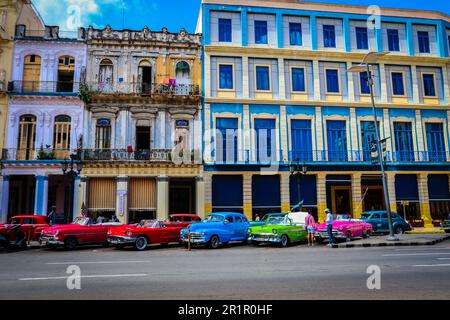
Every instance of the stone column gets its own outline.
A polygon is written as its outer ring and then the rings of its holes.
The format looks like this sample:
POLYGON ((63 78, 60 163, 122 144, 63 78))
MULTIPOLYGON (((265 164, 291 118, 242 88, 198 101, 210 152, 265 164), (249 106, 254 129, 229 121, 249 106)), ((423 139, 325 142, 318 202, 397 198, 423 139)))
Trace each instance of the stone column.
POLYGON ((252 204, 252 174, 250 173, 245 173, 243 176, 243 208, 244 214, 249 220, 253 220, 252 213, 253 209, 252 204))
POLYGON ((430 205, 428 189, 428 173, 421 173, 417 175, 417 176, 419 196, 419 201, 421 216, 424 222, 424 227, 429 228, 433 227, 432 218, 431 216, 430 205))
POLYGON ((449 69, 445 64, 442 69, 443 74, 444 92, 444 102, 446 105, 450 105, 450 86, 449 69))
POLYGON ((417 141, 417 154, 414 155, 414 158, 419 161, 421 161, 425 160, 423 153, 425 150, 424 135, 421 115, 421 111, 416 109, 415 114, 415 122, 417 141))
POLYGON ((87 186, 88 178, 83 176, 79 178, 81 179, 76 180, 75 186, 74 187, 76 196, 75 201, 75 212, 74 217, 80 217, 82 214, 82 210, 83 206, 85 207, 88 205, 87 200, 87 186))
POLYGON ((327 209, 327 205, 326 184, 326 174, 324 173, 321 173, 317 174, 316 184, 317 192, 317 201, 318 219, 320 223, 325 221, 326 217, 325 212, 326 207, 327 209))
POLYGON ((281 212, 285 213, 289 212, 291 207, 290 202, 290 172, 281 172, 280 175, 280 184, 281 204, 281 212))
POLYGON ((8 213, 9 191, 9 183, 10 177, 8 176, 0 176, 0 198, 1 202, 0 207, 0 223, 7 223, 8 213))
MULTIPOLYGON (((350 102, 354 102, 355 100, 355 93, 354 78, 354 74, 349 72, 348 75, 348 101, 350 102)), ((347 69, 349 69, 353 66, 352 62, 348 61, 347 64, 347 69)))
POLYGON ((383 103, 387 103, 388 99, 387 86, 388 85, 386 77, 386 72, 385 65, 381 63, 380 62, 379 67, 381 83, 381 102, 383 103))
POLYGON ((128 223, 128 203, 127 199, 128 195, 128 186, 129 178, 125 176, 120 176, 116 178, 117 183, 116 200, 116 216, 120 222, 124 223, 128 223))
POLYGON ((168 219, 169 213, 169 178, 164 176, 162 176, 157 178, 157 219, 161 220, 165 220, 168 219))
POLYGON ((324 150, 323 128, 322 124, 323 124, 322 118, 321 107, 316 107, 315 110, 315 123, 316 141, 317 149, 315 154, 313 154, 313 160, 316 161, 322 161, 326 159, 322 159, 322 153, 324 150))
POLYGON ((362 154, 362 152, 360 153, 358 142, 358 130, 356 113, 356 109, 354 108, 350 108, 350 121, 351 143, 351 149, 350 160, 352 161, 356 161, 361 160, 363 159, 362 154), (359 155, 359 157, 356 156, 359 155))
POLYGON ((285 100, 286 98, 286 91, 285 78, 285 74, 284 59, 282 58, 278 58, 278 64, 279 84, 279 99, 281 100, 285 100))
POLYGON ((205 216, 205 185, 204 178, 202 177, 196 177, 196 214, 202 218, 206 217, 205 216))
POLYGON ((386 172, 388 189, 387 192, 389 196, 390 203, 390 207, 392 211, 397 211, 397 204, 396 195, 395 180, 396 174, 393 172, 386 172))
POLYGON ((244 132, 243 159, 244 161, 248 161, 251 159, 251 155, 252 153, 250 149, 251 147, 251 142, 250 144, 251 139, 250 122, 250 116, 249 105, 243 105, 243 121, 244 129, 243 127, 244 132))
POLYGON ((242 81, 243 79, 242 86, 242 98, 247 99, 249 98, 249 65, 248 58, 247 56, 243 56, 242 59, 242 81))
POLYGON ((42 215, 42 216, 47 214, 48 190, 48 176, 36 176, 35 200, 35 208, 34 210, 36 215, 42 215))
POLYGON ((288 127, 289 129, 288 122, 286 112, 286 106, 280 106, 280 129, 281 143, 282 159, 280 159, 284 162, 288 162, 289 160, 288 136, 288 127))
POLYGON ((313 62, 313 66, 314 86, 314 100, 319 101, 321 100, 321 92, 320 79, 319 62, 318 60, 314 60, 313 62))
POLYGON ((412 86, 413 94, 413 102, 414 104, 418 104, 420 103, 419 94, 419 89, 418 80, 417 69, 416 65, 411 65, 412 86))
POLYGON ((212 206, 212 175, 208 174, 204 174, 204 192, 205 196, 204 205, 204 210, 205 214, 207 214, 211 213, 213 209, 212 206))
POLYGON ((360 173, 354 173, 351 178, 352 190, 352 198, 353 214, 353 218, 359 218, 361 217, 363 204, 362 202, 361 179, 362 174, 360 173))
POLYGON ((209 54, 204 53, 204 94, 205 98, 210 98, 211 96, 211 62, 209 54))

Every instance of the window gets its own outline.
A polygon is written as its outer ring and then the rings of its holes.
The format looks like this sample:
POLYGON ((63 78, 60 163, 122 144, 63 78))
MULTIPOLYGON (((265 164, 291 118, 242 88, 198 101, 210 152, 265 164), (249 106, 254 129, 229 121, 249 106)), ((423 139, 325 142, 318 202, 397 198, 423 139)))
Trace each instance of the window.
POLYGON ((360 27, 356 27, 356 37, 357 49, 361 50, 365 50, 369 49, 368 42, 368 35, 367 28, 360 27))
POLYGON ((268 42, 268 34, 267 21, 260 21, 256 20, 255 22, 254 20, 255 36, 255 43, 258 44, 267 44, 268 42))
POLYGON ((237 158, 238 132, 237 134, 238 126, 238 118, 217 118, 216 129, 217 127, 216 138, 216 146, 217 150, 216 157, 216 161, 223 162, 237 162, 237 158))
POLYGON ((333 25, 323 25, 323 33, 324 47, 327 48, 334 48, 336 47, 335 30, 335 26, 333 25))
POLYGON ((34 152, 36 136, 36 117, 33 115, 24 115, 20 117, 19 124, 19 131, 17 156, 17 160, 32 160, 34 157, 34 152))
POLYGON ((275 119, 256 119, 254 124, 256 132, 257 158, 257 162, 264 162, 268 161, 275 160, 275 151, 276 147, 275 142, 275 119))
POLYGON ((392 77, 392 81, 393 95, 402 96, 406 95, 405 94, 404 81, 403 77, 403 73, 399 72, 392 72, 391 77, 392 77))
POLYGON ((108 119, 99 119, 98 121, 97 119, 96 132, 96 149, 110 149, 111 147, 111 121, 108 119))
POLYGON ((413 134, 412 136, 412 126, 410 122, 394 122, 394 132, 396 148, 396 161, 413 161, 414 159, 413 134))
MULTIPOLYGON (((64 115, 60 115, 55 118, 54 131, 54 140, 53 145, 55 150, 59 151, 61 157, 65 153, 70 150, 70 141, 71 121, 71 117, 64 115)), ((58 154, 56 158, 61 158, 58 154)))
POLYGON ((292 91, 295 92, 304 92, 306 91, 305 82, 305 69, 303 68, 293 68, 291 69, 292 75, 292 91))
POLYGON ((374 145, 376 142, 376 132, 375 125, 373 121, 361 121, 361 136, 362 142, 363 156, 363 160, 366 161, 371 161, 372 155, 372 149, 374 145))
POLYGON ((289 23, 289 29, 290 45, 295 46, 302 46, 302 27, 301 23, 291 23, 293 22, 289 23))
POLYGON ((346 121, 339 120, 328 120, 327 123, 327 129, 328 151, 328 161, 348 161, 347 148, 346 121))
POLYGON ((419 52, 422 53, 430 53, 430 48, 429 33, 426 31, 418 31, 418 36, 419 52))
MULTIPOLYGON (((367 72, 361 72, 360 75, 360 93, 363 94, 370 94, 369 80, 367 74, 367 72)), ((371 75, 369 72, 369 76, 371 77, 371 75)))
POLYGON ((424 96, 429 97, 436 97, 436 91, 435 86, 434 75, 432 74, 423 74, 423 80, 424 92, 424 96))
POLYGON ((444 136, 443 123, 426 123, 426 128, 427 142, 429 158, 430 161, 446 161, 446 150, 444 136))
POLYGON ((233 76, 233 65, 225 65, 221 64, 220 66, 219 64, 219 89, 223 89, 230 90, 234 89, 233 76))
POLYGON ((311 120, 292 120, 291 125, 292 152, 291 157, 291 161, 312 161, 312 139, 311 124, 311 120))
POLYGON ((232 20, 230 19, 224 19, 220 18, 219 21, 219 42, 232 42, 232 20))
POLYGON ((269 91, 271 90, 270 81, 270 70, 269 66, 256 66, 256 90, 259 91, 269 91))
POLYGON ((326 79, 327 93, 340 93, 339 80, 339 74, 338 70, 334 69, 327 69, 326 72, 326 79))
POLYGON ((397 29, 388 29, 387 31, 388 41, 388 45, 389 51, 400 51, 399 40, 399 33, 397 29))

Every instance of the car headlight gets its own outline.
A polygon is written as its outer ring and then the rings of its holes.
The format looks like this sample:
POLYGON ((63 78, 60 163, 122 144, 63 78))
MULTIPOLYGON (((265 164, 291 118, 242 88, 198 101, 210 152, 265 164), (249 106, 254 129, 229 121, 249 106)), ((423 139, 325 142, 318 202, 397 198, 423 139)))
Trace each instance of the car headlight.
POLYGON ((59 230, 57 230, 55 234, 55 236, 58 236, 59 234, 59 230))
POLYGON ((277 234, 279 232, 275 229, 272 230, 273 234, 277 234))
POLYGON ((343 228, 342 226, 338 228, 339 231, 343 231, 344 230, 344 226, 343 228))

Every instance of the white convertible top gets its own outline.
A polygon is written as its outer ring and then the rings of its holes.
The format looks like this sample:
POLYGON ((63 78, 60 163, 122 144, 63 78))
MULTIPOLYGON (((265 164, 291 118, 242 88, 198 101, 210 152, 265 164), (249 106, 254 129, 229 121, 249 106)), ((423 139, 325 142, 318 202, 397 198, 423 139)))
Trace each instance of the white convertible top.
POLYGON ((305 219, 307 215, 307 212, 292 212, 288 214, 289 219, 291 219, 293 223, 293 224, 300 225, 305 225, 305 219))

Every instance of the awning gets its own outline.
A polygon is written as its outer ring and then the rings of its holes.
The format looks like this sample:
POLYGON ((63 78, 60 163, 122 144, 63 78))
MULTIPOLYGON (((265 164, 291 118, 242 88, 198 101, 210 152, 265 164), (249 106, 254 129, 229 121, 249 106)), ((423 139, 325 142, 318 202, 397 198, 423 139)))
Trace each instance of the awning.
POLYGON ((399 174, 401 175, 396 175, 395 182, 396 193, 396 197, 397 201, 418 201, 419 199, 418 187, 417 180, 417 176, 413 174, 399 174))
POLYGON ((278 175, 267 176, 263 175, 255 175, 252 179, 252 204, 253 208, 276 208, 281 207, 280 182, 280 176, 278 175))
POLYGON ((450 201, 450 197, 449 182, 448 175, 443 174, 441 175, 429 175, 428 177, 428 181, 429 199, 432 200, 437 201, 441 200, 442 201, 450 201))
POLYGON ((89 181, 89 186, 88 209, 92 211, 115 211, 116 203, 116 180, 113 178, 90 178, 89 181))
MULTIPOLYGON (((317 197, 316 176, 314 175, 308 175, 300 178, 300 194, 301 198, 304 202, 304 206, 309 206, 309 207, 317 205, 317 197)), ((290 202, 292 206, 299 203, 298 186, 298 177, 296 176, 290 178, 290 202)))
POLYGON ((216 175, 212 177, 212 204, 214 208, 234 208, 241 209, 243 206, 243 177, 240 175, 216 175))
POLYGON ((156 211, 156 184, 155 179, 151 178, 131 178, 129 184, 129 191, 128 196, 129 210, 136 211, 156 211))

